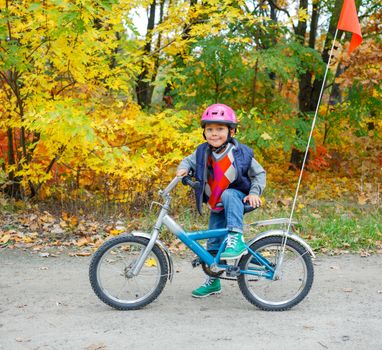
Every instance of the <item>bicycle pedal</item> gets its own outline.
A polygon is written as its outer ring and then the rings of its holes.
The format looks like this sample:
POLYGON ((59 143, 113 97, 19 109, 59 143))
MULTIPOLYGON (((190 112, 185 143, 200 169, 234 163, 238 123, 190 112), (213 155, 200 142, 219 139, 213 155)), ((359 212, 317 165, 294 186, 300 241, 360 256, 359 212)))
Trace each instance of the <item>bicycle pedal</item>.
POLYGON ((194 261, 193 259, 191 263, 193 268, 195 268, 201 265, 202 262, 201 261, 199 257, 195 258, 194 261))
POLYGON ((230 266, 226 268, 226 276, 229 277, 236 277, 240 275, 240 267, 238 266, 230 266))

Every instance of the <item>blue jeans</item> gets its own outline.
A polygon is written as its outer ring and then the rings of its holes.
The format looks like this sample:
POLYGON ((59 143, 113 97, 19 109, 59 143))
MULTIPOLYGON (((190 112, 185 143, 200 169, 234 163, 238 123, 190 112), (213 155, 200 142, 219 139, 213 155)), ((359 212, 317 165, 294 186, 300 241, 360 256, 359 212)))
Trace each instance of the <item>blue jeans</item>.
MULTIPOLYGON (((209 222, 209 229, 213 229, 226 228, 230 231, 241 233, 243 232, 243 227, 244 205, 243 200, 246 195, 242 192, 238 190, 234 189, 226 189, 222 194, 221 198, 224 209, 223 211, 217 213, 215 212, 211 212, 209 222)), ((217 238, 212 238, 208 239, 207 244, 207 251, 218 250, 220 246, 224 239, 224 237, 219 237, 217 238)))

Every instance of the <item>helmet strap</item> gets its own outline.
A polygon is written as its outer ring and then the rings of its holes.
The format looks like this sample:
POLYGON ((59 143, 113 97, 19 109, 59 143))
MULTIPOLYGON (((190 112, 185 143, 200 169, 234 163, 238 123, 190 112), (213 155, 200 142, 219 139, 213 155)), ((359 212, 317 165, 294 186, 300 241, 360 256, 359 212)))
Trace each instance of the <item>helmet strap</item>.
POLYGON ((225 149, 225 148, 229 142, 228 143, 228 139, 227 141, 222 144, 222 145, 218 147, 214 147, 210 145, 209 146, 209 147, 213 152, 218 153, 225 149))

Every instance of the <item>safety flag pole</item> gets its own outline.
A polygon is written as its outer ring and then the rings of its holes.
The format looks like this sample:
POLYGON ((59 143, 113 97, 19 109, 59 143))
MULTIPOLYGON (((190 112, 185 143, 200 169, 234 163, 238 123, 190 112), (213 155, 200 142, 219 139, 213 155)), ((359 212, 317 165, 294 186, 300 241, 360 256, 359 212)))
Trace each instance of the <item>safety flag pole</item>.
POLYGON ((352 33, 352 37, 350 43, 348 52, 351 53, 354 49, 360 45, 362 41, 362 37, 360 25, 354 0, 344 0, 340 15, 329 56, 317 104, 310 132, 298 181, 294 198, 290 215, 287 229, 283 237, 282 250, 278 260, 275 274, 276 278, 278 270, 282 263, 288 234, 291 226, 300 186, 304 169, 309 151, 311 141, 316 121, 319 108, 325 87, 326 79, 330 64, 337 35, 339 30, 347 31, 352 33))
POLYGON ((338 28, 337 28, 334 36, 332 45, 329 56, 328 61, 324 75, 322 84, 317 104, 314 116, 312 123, 310 132, 305 152, 302 165, 300 171, 300 173, 295 193, 291 211, 288 223, 288 226, 283 238, 283 242, 281 260, 284 252, 287 239, 287 233, 289 233, 296 204, 300 186, 307 158, 309 151, 311 141, 317 118, 318 111, 324 90, 331 59, 333 53, 334 47, 338 32, 338 28))

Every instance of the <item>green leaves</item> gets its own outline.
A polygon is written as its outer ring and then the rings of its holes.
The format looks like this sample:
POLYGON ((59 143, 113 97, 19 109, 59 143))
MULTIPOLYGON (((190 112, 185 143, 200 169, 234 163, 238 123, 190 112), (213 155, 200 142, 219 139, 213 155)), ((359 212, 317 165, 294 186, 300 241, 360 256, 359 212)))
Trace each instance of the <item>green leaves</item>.
POLYGON ((313 72, 319 77, 323 74, 325 66, 320 55, 317 51, 305 46, 298 42, 292 41, 288 41, 284 42, 281 42, 267 49, 254 51, 251 56, 252 61, 254 62, 258 60, 260 68, 276 74, 277 78, 285 82, 289 80, 298 79, 299 75, 308 72, 306 71, 313 72))
POLYGON ((203 104, 213 103, 217 101, 225 101, 232 104, 234 99, 237 101, 233 104, 239 104, 241 95, 241 91, 248 82, 250 77, 243 61, 242 55, 241 44, 232 43, 223 36, 217 37, 208 37, 199 41, 192 46, 192 52, 195 57, 190 64, 181 70, 183 77, 179 80, 174 81, 178 92, 182 101, 188 100, 194 103, 203 104))

